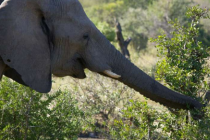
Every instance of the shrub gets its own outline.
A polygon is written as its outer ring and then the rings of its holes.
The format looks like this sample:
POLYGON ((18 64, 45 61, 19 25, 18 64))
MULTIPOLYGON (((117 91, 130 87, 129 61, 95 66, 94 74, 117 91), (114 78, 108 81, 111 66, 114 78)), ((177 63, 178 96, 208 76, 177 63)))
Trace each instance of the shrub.
POLYGON ((189 22, 188 26, 181 26, 177 20, 174 22, 171 21, 170 23, 174 31, 172 33, 173 38, 167 38, 166 35, 159 36, 156 40, 152 40, 158 43, 157 47, 160 57, 163 59, 157 63, 157 74, 156 79, 164 82, 168 86, 173 89, 187 95, 194 97, 202 97, 202 94, 204 94, 209 90, 209 86, 206 78, 209 78, 209 70, 207 63, 207 59, 210 55, 209 54, 209 46, 205 46, 198 40, 199 34, 199 22, 201 18, 208 18, 207 9, 202 9, 195 6, 188 9, 187 14, 188 18, 190 18, 192 22, 189 22))
POLYGON ((0 139, 62 139, 66 138, 71 139, 76 139, 78 135, 81 131, 83 113, 77 106, 77 102, 68 91, 62 91, 60 90, 54 93, 46 94, 42 94, 34 91, 24 86, 20 85, 15 82, 11 81, 10 79, 4 78, 0 85, 0 139))

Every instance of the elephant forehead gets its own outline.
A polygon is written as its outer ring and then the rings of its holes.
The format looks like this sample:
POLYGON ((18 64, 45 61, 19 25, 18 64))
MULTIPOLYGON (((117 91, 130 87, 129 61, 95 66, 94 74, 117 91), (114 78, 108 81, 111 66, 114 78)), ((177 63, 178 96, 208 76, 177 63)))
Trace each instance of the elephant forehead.
MULTIPOLYGON (((69 13, 67 12, 77 12, 82 10, 83 9, 79 1, 77 0, 49 0, 51 1, 47 0, 49 1, 43 1, 41 2, 43 12, 44 11, 49 13, 47 14, 55 14, 60 15, 60 14, 64 15, 69 13)), ((78 13, 73 13, 76 14, 78 13)))

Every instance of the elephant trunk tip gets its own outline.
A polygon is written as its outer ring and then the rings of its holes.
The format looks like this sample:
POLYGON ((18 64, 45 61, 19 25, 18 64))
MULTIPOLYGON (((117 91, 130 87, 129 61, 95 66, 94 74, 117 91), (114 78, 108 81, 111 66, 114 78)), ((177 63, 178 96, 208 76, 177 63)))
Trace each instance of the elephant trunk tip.
POLYGON ((199 101, 196 101, 196 105, 195 103, 193 107, 191 107, 190 112, 191 115, 194 120, 198 120, 202 119, 205 115, 205 109, 206 105, 198 102, 199 101))
POLYGON ((201 110, 197 109, 192 110, 190 111, 191 115, 194 120, 198 120, 202 119, 205 115, 205 110, 202 108, 201 110))

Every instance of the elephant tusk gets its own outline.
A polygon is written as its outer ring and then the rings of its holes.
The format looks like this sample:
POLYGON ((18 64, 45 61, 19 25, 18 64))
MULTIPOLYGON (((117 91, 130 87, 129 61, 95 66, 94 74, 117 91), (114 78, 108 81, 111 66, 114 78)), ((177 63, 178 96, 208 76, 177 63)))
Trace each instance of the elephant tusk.
POLYGON ((112 78, 113 78, 117 79, 121 77, 121 76, 114 73, 110 70, 105 70, 103 73, 112 78))

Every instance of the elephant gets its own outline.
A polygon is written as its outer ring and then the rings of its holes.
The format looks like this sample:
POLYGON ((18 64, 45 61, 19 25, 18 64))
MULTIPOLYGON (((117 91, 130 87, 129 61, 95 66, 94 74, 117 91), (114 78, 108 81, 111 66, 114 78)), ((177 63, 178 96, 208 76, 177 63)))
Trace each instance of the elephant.
POLYGON ((4 75, 22 84, 42 93, 48 93, 51 89, 52 79, 52 75, 60 77, 69 76, 80 79, 87 78, 84 69, 89 69, 89 70, 107 77, 117 80, 134 89, 146 97, 167 107, 178 109, 192 109, 201 110, 204 105, 198 101, 192 98, 172 90, 164 86, 149 76, 121 54, 107 39, 96 27, 87 16, 78 0, 3 0, 0 6, 0 76, 4 75))

